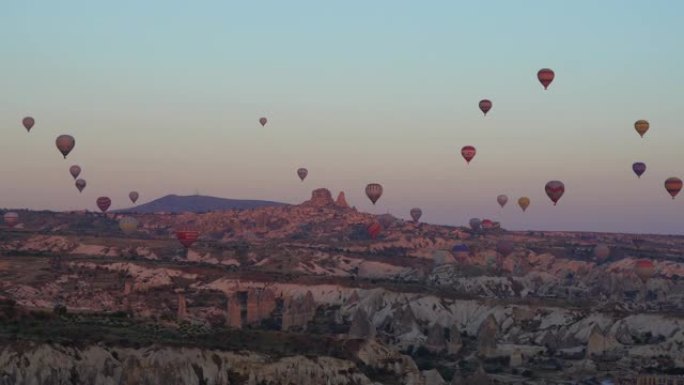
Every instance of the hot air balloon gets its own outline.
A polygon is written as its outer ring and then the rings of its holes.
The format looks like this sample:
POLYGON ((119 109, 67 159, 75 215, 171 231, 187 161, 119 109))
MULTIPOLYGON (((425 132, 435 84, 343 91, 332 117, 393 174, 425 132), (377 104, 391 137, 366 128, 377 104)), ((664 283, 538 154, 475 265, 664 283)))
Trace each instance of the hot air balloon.
POLYGON ((135 204, 139 197, 139 193, 135 191, 131 191, 129 194, 129 199, 135 204))
POLYGON ((635 273, 644 283, 654 275, 655 271, 655 267, 652 261, 648 260, 639 260, 635 263, 634 270, 635 273))
POLYGON ((499 205, 503 208, 507 202, 508 200, 508 199, 507 195, 503 194, 497 196, 497 201, 499 205))
POLYGON ((496 247, 497 251, 498 252, 504 257, 508 256, 513 250, 514 246, 512 242, 507 240, 502 240, 498 242, 496 247))
POLYGON ((75 180, 81 172, 81 168, 77 165, 72 165, 69 170, 70 173, 75 180))
POLYGON ((8 212, 4 214, 4 220, 7 226, 11 228, 15 227, 19 222, 19 215, 15 212, 8 212))
POLYGON ((469 255, 470 251, 470 250, 467 245, 466 245, 462 243, 460 244, 456 244, 451 250, 454 256, 457 260, 462 261, 466 260, 469 255))
POLYGON ((366 186, 365 191, 365 192, 367 196, 375 206, 376 201, 382 196, 383 190, 383 189, 381 185, 376 183, 371 183, 366 186))
POLYGON ((98 197, 96 201, 96 203, 99 209, 104 213, 107 211, 111 204, 111 199, 107 197, 98 197))
POLYGON ((601 261, 608 257, 610 254, 610 249, 607 245, 603 244, 599 244, 597 245, 596 245, 593 252, 594 256, 597 260, 601 261))
POLYGON ((34 118, 30 117, 25 117, 24 119, 23 117, 22 123, 25 128, 28 131, 26 132, 30 132, 31 128, 34 126, 35 122, 34 118))
POLYGON ((481 224, 481 220, 478 218, 471 218, 469 221, 469 226, 470 226, 472 230, 476 231, 480 229, 481 224))
POLYGON ((646 171, 646 167, 645 163, 641 162, 635 162, 634 164, 633 162, 632 168, 633 172, 640 178, 641 175, 646 171))
POLYGON ((306 178, 308 174, 308 170, 305 168, 299 168, 297 171, 297 175, 298 175, 301 181, 302 181, 306 178))
POLYGON ((486 117, 487 112, 492 108, 492 103, 491 101, 487 99, 484 99, 479 102, 479 107, 480 109, 486 117))
POLYGON ((492 229, 494 226, 494 224, 492 220, 488 219, 483 219, 481 222, 481 227, 484 229, 492 229))
POLYGON ((461 154, 468 164, 473 159, 476 154, 476 150, 475 147, 468 145, 461 148, 461 154))
POLYGON ((66 159, 67 155, 71 152, 75 145, 75 140, 72 136, 68 135, 60 135, 56 140, 56 145, 58 149, 66 159))
POLYGON ((679 193, 682 188, 682 180, 679 178, 675 177, 671 177, 666 180, 664 184, 665 188, 672 197, 672 199, 675 199, 675 196, 679 193))
POLYGON ((387 214, 383 214, 378 216, 377 219, 378 221, 384 229, 387 229, 391 227, 397 223, 397 218, 392 215, 388 213, 387 214))
POLYGON ((86 186, 86 181, 83 179, 77 179, 75 183, 75 185, 79 191, 80 192, 84 191, 83 190, 86 186))
POLYGON ((199 236, 199 231, 189 230, 180 230, 175 232, 176 237, 181 244, 188 250, 197 240, 199 236))
POLYGON ((645 120, 638 120, 634 123, 634 127, 638 134, 643 138, 644 134, 649 130, 650 126, 649 122, 645 120))
POLYGON ((413 208, 410 210, 410 214, 414 222, 418 222, 420 218, 422 215, 422 210, 419 208, 413 208))
POLYGON ((268 121, 266 117, 262 117, 259 119, 259 123, 263 126, 261 127, 265 126, 265 125, 268 121))
POLYGON ((548 182, 545 187, 546 195, 551 199, 555 206, 564 193, 565 189, 564 190, 564 185, 562 182, 555 180, 548 182))
POLYGON ((543 85, 545 90, 546 90, 553 80, 554 80, 555 74, 551 69, 545 68, 540 70, 539 70, 537 74, 538 79, 542 85, 543 85))
POLYGON ((124 217, 119 220, 119 226, 122 231, 126 234, 130 234, 132 233, 138 228, 139 222, 136 218, 127 216, 128 217, 124 217))
POLYGON ((374 239, 379 235, 382 229, 382 227, 379 222, 375 222, 373 223, 367 227, 367 231, 371 238, 374 239))
POLYGON ((518 199, 518 204, 521 209, 525 212, 530 203, 530 199, 527 197, 522 197, 518 199))

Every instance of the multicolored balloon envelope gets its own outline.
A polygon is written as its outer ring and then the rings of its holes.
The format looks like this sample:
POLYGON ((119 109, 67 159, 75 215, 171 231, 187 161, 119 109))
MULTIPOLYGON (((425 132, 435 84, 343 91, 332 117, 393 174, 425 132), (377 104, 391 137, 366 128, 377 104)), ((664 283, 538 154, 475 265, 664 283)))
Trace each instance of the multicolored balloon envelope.
POLYGON ((200 232, 195 230, 180 230, 175 232, 176 237, 178 240, 186 249, 189 248, 198 240, 200 232))
POLYGON ((564 185, 561 181, 554 180, 547 183, 545 187, 545 191, 547 195, 551 200, 555 206, 564 193, 565 190, 564 185))
POLYGON ((381 185, 377 183, 371 183, 366 186, 365 191, 366 195, 374 205, 382 195, 383 191, 383 189, 381 185))
POLYGON ((469 164, 471 160, 475 157, 476 153, 476 151, 475 147, 468 145, 461 148, 461 154, 468 164, 469 164))
POLYGON ((107 211, 111 204, 111 199, 108 197, 103 197, 105 196, 101 197, 97 197, 96 203, 99 209, 104 213, 107 211))

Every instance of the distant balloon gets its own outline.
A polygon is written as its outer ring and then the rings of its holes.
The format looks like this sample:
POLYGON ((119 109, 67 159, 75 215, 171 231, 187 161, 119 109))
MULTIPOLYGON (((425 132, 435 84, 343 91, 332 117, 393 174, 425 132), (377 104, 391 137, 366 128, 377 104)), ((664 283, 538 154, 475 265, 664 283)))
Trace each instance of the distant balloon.
POLYGON ((67 155, 71 152, 75 145, 75 140, 72 136, 68 135, 60 135, 56 140, 56 145, 58 149, 66 159, 67 155))
POLYGON ((679 178, 675 177, 671 177, 666 180, 664 184, 666 189, 668 192, 672 197, 672 199, 675 199, 675 196, 679 193, 682 188, 682 180, 679 178))
POLYGON ((126 216, 128 217, 124 217, 119 220, 119 226, 122 231, 126 234, 130 234, 132 233, 138 228, 139 222, 136 218, 126 216))
POLYGON ((540 70, 539 70, 537 75, 538 79, 542 85, 543 84, 545 91, 554 79, 555 77, 555 73, 551 69, 545 68, 540 70))
POLYGON ((70 173, 75 180, 81 173, 81 168, 77 165, 72 165, 69 170, 70 173))
POLYGON ((492 108, 492 103, 491 101, 487 99, 484 99, 479 102, 479 107, 480 109, 486 117, 487 112, 492 108))
POLYGON ((418 222, 420 218, 422 215, 422 210, 419 208, 414 208, 410 210, 410 214, 414 222, 418 222))
POLYGON ((465 244, 461 243, 462 244, 457 244, 451 249, 452 253, 457 260, 462 262, 463 261, 469 256, 470 251, 469 247, 465 244))
POLYGON ((472 230, 476 231, 480 229, 481 224, 481 220, 478 218, 471 218, 469 221, 469 226, 470 226, 472 230))
POLYGON ((461 153, 463 157, 466 161, 469 164, 476 154, 476 150, 475 147, 469 145, 467 146, 462 147, 461 152, 461 153))
POLYGON ((376 239, 377 237, 380 233, 382 229, 382 227, 379 222, 374 222, 374 223, 370 225, 367 227, 367 231, 370 236, 372 239, 376 239))
POLYGON ((503 208, 506 204, 508 200, 508 199, 507 195, 503 194, 497 196, 497 201, 499 205, 503 208))
POLYGON ((640 178, 641 175, 646 171, 646 167, 645 163, 641 162, 634 162, 632 166, 633 172, 640 178))
POLYGON ((644 283, 654 275, 655 271, 655 267, 652 261, 643 259, 645 260, 639 260, 635 263, 634 270, 635 273, 644 283))
POLYGON ((308 170, 305 168, 300 168, 297 170, 297 174, 302 182, 308 175, 308 170))
POLYGON ((638 134, 643 138, 644 134, 649 130, 650 125, 648 121, 644 120, 638 120, 634 123, 634 127, 638 134))
POLYGON ((181 244, 188 250, 197 240, 199 236, 199 231, 189 230, 181 230, 175 232, 176 237, 181 244))
POLYGON ((83 179, 77 179, 75 183, 75 185, 79 191, 80 192, 84 191, 83 190, 86 186, 86 181, 83 179))
POLYGON ((24 119, 23 117, 22 123, 25 128, 28 131, 26 132, 30 132, 31 128, 34 126, 35 122, 34 118, 30 117, 25 117, 24 119))
POLYGON ((507 240, 502 240, 498 242, 496 247, 498 252, 503 256, 505 257, 509 255, 513 250, 514 246, 512 242, 507 240))
POLYGON ((597 260, 601 261, 608 257, 610 254, 610 249, 607 245, 603 244, 600 244, 596 245, 593 252, 594 252, 594 256, 597 260))
POLYGON ((488 219, 483 219, 481 222, 481 227, 484 229, 492 229, 494 226, 494 224, 492 220, 488 219))
POLYGON ((525 212, 530 203, 530 199, 527 197, 522 197, 518 199, 518 204, 521 209, 525 212))
POLYGON ((104 213, 107 211, 111 204, 111 202, 110 198, 106 197, 98 197, 96 201, 96 203, 99 209, 104 213))
POLYGON ((139 197, 139 193, 135 191, 131 191, 129 194, 129 199, 135 204, 139 197))
POLYGON ((8 212, 4 214, 4 220, 7 226, 11 228, 15 227, 19 222, 19 215, 15 212, 8 212))
POLYGON ((562 182, 555 180, 554 181, 550 181, 546 184, 545 189, 547 196, 551 199, 555 206, 564 193, 565 190, 564 185, 562 182))
POLYGON ((365 191, 365 192, 367 196, 375 206, 376 201, 382 196, 383 190, 383 189, 381 185, 376 183, 371 183, 366 186, 365 191))
POLYGON ((265 126, 266 125, 268 121, 266 117, 262 117, 259 119, 259 123, 263 126, 265 126))

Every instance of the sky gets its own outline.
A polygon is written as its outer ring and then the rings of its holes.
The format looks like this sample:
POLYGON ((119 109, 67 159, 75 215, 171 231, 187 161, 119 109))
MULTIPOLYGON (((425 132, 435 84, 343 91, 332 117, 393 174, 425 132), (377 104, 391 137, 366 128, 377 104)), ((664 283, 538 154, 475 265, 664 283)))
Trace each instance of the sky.
POLYGON ((112 209, 129 207, 128 191, 138 190, 141 204, 167 194, 192 194, 301 203, 319 186, 346 193, 347 200, 359 210, 408 218, 410 208, 421 207, 424 222, 464 226, 472 216, 500 220, 503 228, 684 234, 684 194, 673 201, 663 186, 666 177, 684 177, 684 113, 684 49, 684 3, 675 1, 489 1, 486 5, 473 1, 179 1, 7 0, 0 15, 0 207, 60 210, 97 209, 95 199, 103 194, 112 198, 112 209), (547 180, 563 180, 567 190, 555 208, 543 190, 547 180), (65 161, 53 144, 59 134, 74 135, 77 145, 65 161), (79 195, 67 170, 73 164, 81 165, 88 187, 79 195), (384 194, 374 207, 365 196, 364 187, 373 181, 384 185, 384 194), (546 92, 536 78, 538 69, 552 68, 557 76, 546 92), (477 147, 476 158, 467 166, 459 151, 465 144, 477 147), (646 119, 652 126, 642 140, 633 128, 635 120, 646 119), (639 180, 630 169, 633 162, 644 161, 648 169, 639 180), (485 118, 476 105, 484 97, 493 101, 492 109, 485 118), (519 196, 528 196, 532 203, 524 214, 516 204, 519 196), (27 114, 37 119, 30 134, 20 124, 27 114), (498 194, 507 194, 510 200, 502 210, 495 201, 498 194), (300 166, 310 172, 304 183, 295 175, 300 166), (257 121, 262 115, 270 120, 264 128, 257 121))

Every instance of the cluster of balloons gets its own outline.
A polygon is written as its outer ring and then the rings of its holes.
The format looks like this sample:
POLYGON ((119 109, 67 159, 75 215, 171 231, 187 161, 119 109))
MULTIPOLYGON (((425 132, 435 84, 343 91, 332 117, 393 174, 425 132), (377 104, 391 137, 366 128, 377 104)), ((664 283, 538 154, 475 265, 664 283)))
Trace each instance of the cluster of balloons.
MULTIPOLYGON (((677 177, 670 177, 666 179, 664 185, 666 190, 671 196, 674 200, 682 188, 682 180, 677 177)), ((646 120, 640 119, 642 120, 637 120, 634 124, 635 131, 636 131, 642 139, 650 127, 650 123, 646 120)), ((632 165, 632 169, 639 179, 643 175, 646 170, 646 164, 642 162, 634 162, 632 165)))

